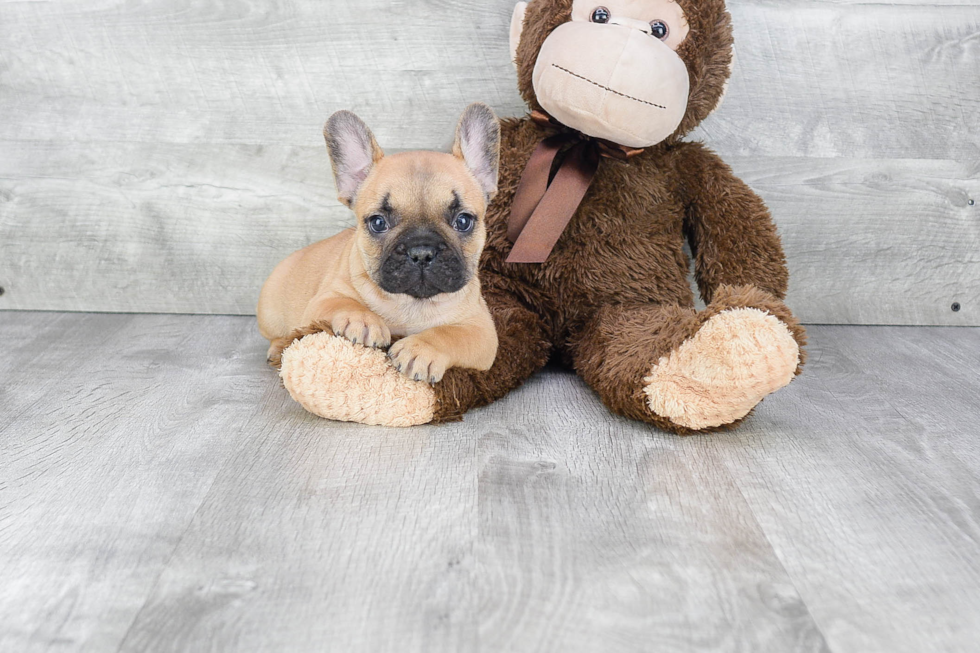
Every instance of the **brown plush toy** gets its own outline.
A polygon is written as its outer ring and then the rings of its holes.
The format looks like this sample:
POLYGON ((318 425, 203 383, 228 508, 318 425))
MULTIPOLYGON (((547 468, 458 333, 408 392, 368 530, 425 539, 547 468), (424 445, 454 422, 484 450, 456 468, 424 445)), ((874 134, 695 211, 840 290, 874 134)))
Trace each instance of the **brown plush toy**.
POLYGON ((788 276, 780 241, 764 203, 714 154, 700 144, 680 140, 718 105, 731 67, 732 43, 731 21, 723 0, 535 0, 517 5, 510 35, 520 90, 533 115, 502 122, 500 190, 487 215, 488 236, 481 267, 482 290, 496 322, 500 346, 495 364, 487 373, 454 368, 435 387, 394 374, 382 352, 348 342, 328 333, 299 332, 283 356, 281 376, 293 397, 319 416, 376 424, 407 425, 458 419, 469 409, 492 402, 520 385, 555 354, 574 369, 614 412, 683 434, 736 425, 768 394, 788 384, 803 365, 804 332, 783 302, 788 276), (706 309, 697 313, 688 280, 689 261, 682 248, 686 237, 694 257, 695 275, 706 309))

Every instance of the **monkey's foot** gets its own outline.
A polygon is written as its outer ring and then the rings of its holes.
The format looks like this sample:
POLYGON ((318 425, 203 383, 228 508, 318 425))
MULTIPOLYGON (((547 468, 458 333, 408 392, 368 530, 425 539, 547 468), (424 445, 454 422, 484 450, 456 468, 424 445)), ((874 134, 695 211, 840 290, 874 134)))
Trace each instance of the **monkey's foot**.
POLYGON ((410 380, 392 366, 384 351, 359 345, 327 332, 317 332, 294 341, 282 354, 280 375, 289 394, 308 411, 324 418, 373 425, 404 427, 430 423, 434 417, 435 393, 426 382, 410 380))
POLYGON ((700 430, 729 424, 746 416, 764 397, 788 384, 792 379, 800 361, 800 349, 786 325, 770 313, 754 308, 728 309, 710 318, 696 334, 658 362, 644 381, 648 404, 652 411, 685 428, 700 430))

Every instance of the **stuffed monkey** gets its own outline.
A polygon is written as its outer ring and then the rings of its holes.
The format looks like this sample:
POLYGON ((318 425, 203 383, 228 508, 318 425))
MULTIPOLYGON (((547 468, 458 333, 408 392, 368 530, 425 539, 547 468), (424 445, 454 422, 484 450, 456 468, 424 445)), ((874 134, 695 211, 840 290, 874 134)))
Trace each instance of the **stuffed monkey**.
POLYGON ((481 284, 499 333, 497 361, 487 373, 454 368, 434 387, 399 376, 382 353, 312 329, 299 331, 283 356, 281 372, 286 388, 308 409, 324 417, 376 424, 409 425, 458 419, 471 408, 493 402, 520 385, 554 356, 573 368, 612 411, 683 435, 738 425, 764 397, 789 383, 803 366, 805 333, 783 302, 789 277, 777 232, 763 201, 703 144, 681 140, 719 104, 730 70, 733 44, 730 19, 723 0, 536 0, 516 6, 510 40, 521 92, 532 115, 502 122, 499 192, 487 214, 487 243, 481 263, 481 284), (684 240, 690 244, 698 289, 707 309, 695 311, 684 240))

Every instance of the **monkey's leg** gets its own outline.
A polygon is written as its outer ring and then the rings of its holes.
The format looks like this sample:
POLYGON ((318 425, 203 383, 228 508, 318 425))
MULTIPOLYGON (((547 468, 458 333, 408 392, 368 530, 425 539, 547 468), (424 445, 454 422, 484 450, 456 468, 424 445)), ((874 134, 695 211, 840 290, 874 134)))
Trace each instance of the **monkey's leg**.
POLYGON ((409 426, 458 419, 470 408, 490 403, 520 385, 547 361, 551 346, 541 319, 508 293, 492 292, 485 297, 498 331, 499 347, 494 365, 486 373, 456 368, 448 371, 442 381, 433 386, 423 381, 412 381, 395 369, 383 351, 362 346, 333 335, 328 325, 320 324, 296 332, 292 341, 282 354, 281 378, 292 397, 312 413, 330 419, 388 426, 409 426))
POLYGON ((572 345, 576 369, 613 412, 652 423, 664 429, 684 434, 717 429, 739 423, 767 395, 789 383, 800 368, 805 334, 783 303, 771 295, 751 287, 721 287, 714 300, 702 313, 677 306, 649 305, 620 305, 602 307, 572 345))
POLYGON ((460 368, 449 369, 441 382, 435 385, 436 405, 433 422, 442 422, 460 419, 469 409, 489 404, 504 396, 524 383, 531 375, 546 364, 552 347, 543 322, 539 316, 525 307, 517 298, 505 292, 486 293, 485 298, 496 326, 499 343, 496 358, 491 368, 485 372, 460 368))

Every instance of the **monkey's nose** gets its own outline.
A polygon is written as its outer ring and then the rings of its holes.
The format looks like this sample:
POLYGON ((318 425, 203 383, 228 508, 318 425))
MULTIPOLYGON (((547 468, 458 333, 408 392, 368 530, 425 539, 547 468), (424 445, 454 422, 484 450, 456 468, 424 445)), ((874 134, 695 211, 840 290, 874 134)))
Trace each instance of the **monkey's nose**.
POLYGON ((437 255, 437 248, 430 245, 416 245, 409 248, 407 253, 409 258, 416 264, 422 267, 428 266, 437 255))

